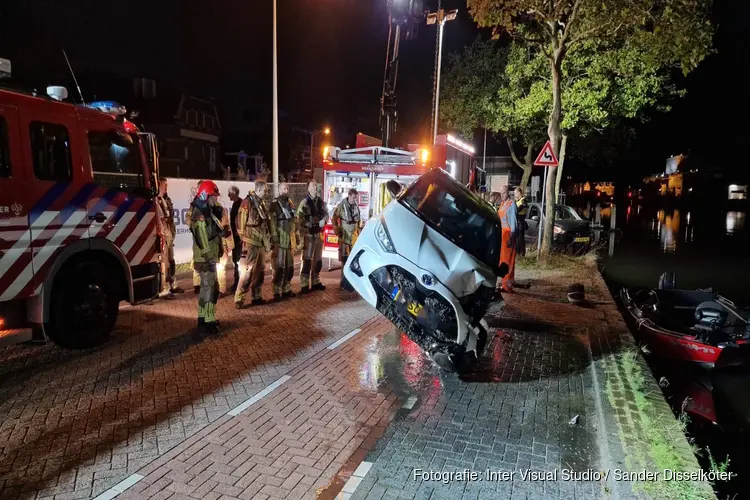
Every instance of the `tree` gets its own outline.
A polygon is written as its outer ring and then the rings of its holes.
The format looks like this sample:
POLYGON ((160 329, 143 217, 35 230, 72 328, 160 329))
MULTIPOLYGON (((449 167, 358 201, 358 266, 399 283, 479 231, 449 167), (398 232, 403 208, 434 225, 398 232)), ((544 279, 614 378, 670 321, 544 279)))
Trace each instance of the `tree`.
POLYGON ((526 98, 534 81, 534 72, 527 64, 527 55, 521 46, 503 47, 493 41, 483 41, 478 38, 462 54, 450 54, 442 80, 441 119, 449 126, 457 130, 467 138, 472 137, 475 129, 482 128, 505 137, 513 160, 523 171, 521 186, 526 189, 533 168, 532 155, 536 146, 543 142, 543 125, 545 121, 546 111, 526 98), (525 154, 520 158, 516 152, 516 143, 526 147, 525 154))
MULTIPOLYGON (((617 76, 617 69, 636 74, 646 69, 653 74, 672 68, 679 68, 686 74, 693 70, 710 52, 713 29, 708 17, 713 0, 467 0, 468 9, 479 26, 494 28, 496 33, 506 32, 531 51, 533 57, 543 57, 546 62, 551 106, 547 124, 547 134, 554 150, 563 163, 568 134, 571 131, 585 135, 585 127, 577 128, 578 123, 592 117, 606 117, 610 110, 606 108, 581 107, 594 112, 578 121, 569 117, 572 107, 564 103, 564 89, 575 89, 575 83, 564 82, 564 63, 580 55, 579 61, 585 61, 587 52, 617 76), (576 125, 565 130, 566 119, 576 125)), ((542 253, 547 254, 551 251, 555 208, 555 182, 550 180, 546 187, 547 204, 546 209, 542 253)), ((584 102, 601 89, 581 88, 580 96, 584 102)), ((639 95, 638 89, 631 85, 625 76, 618 82, 624 87, 629 88, 634 96, 639 95)))

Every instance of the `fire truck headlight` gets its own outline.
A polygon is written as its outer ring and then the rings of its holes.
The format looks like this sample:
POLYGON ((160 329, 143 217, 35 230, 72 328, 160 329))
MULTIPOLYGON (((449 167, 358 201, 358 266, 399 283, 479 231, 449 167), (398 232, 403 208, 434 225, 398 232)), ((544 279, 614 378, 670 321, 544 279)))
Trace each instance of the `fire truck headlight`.
POLYGON ((423 164, 426 164, 428 162, 429 156, 429 150, 427 149, 423 149, 421 153, 421 160, 423 164))

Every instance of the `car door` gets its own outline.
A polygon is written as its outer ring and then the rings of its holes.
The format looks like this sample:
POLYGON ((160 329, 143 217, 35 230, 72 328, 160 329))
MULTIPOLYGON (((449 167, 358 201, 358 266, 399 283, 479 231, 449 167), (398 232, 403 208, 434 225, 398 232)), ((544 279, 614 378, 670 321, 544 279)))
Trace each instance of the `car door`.
POLYGON ((113 128, 108 128, 87 123, 85 132, 93 179, 96 189, 88 204, 88 214, 91 219, 90 234, 93 246, 95 239, 106 238, 121 250, 127 261, 133 266, 149 262, 155 253, 156 228, 150 193, 146 187, 146 169, 138 136, 113 128))
POLYGON ((18 111, 14 105, 0 104, 0 301, 29 296, 34 293, 31 239, 28 216, 30 199, 26 186, 28 181, 20 135, 18 111))
POLYGON ((541 210, 539 205, 535 204, 531 204, 527 212, 527 219, 528 229, 525 234, 525 240, 529 243, 535 245, 538 238, 539 225, 541 220, 540 213, 541 210))

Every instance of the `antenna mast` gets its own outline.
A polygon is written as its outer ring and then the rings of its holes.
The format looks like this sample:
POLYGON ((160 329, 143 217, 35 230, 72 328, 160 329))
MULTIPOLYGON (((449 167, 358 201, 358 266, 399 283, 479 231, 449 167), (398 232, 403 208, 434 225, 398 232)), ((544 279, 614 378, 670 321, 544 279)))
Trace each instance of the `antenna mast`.
POLYGON ((63 48, 62 51, 70 71, 79 94, 80 100, 81 98, 81 103, 85 105, 85 102, 82 94, 81 89, 77 81, 76 77, 65 50, 63 48))

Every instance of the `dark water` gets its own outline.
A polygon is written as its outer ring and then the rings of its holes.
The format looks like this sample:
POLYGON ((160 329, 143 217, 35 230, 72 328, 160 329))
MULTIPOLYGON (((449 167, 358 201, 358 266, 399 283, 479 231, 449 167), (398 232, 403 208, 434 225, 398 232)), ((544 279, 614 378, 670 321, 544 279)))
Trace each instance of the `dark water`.
MULTIPOLYGON (((620 231, 613 255, 604 261, 604 275, 609 282, 617 285, 651 287, 656 286, 660 275, 667 270, 676 273, 678 287, 690 289, 711 287, 739 305, 750 305, 750 226, 747 222, 747 212, 743 210, 714 209, 710 207, 690 208, 662 208, 633 204, 625 206, 617 206, 617 227, 620 231)), ((610 209, 604 209, 601 214, 605 226, 609 225, 610 209)))
MULTIPOLYGON (((690 289, 711 287, 741 307, 750 306, 750 226, 747 222, 747 209, 702 207, 656 207, 634 204, 617 206, 616 226, 618 230, 613 254, 603 259, 603 274, 615 293, 621 287, 656 287, 660 274, 669 270, 676 274, 678 287, 690 289)), ((750 490, 750 369, 746 368, 709 372, 702 369, 648 356, 650 365, 657 378, 662 380, 663 390, 676 414, 689 405, 701 407, 706 419, 692 413, 687 434, 702 451, 698 458, 704 468, 711 468, 707 449, 717 462, 730 458, 730 470, 738 475, 730 483, 716 485, 719 498, 748 498, 750 490)), ((611 211, 605 208, 601 213, 603 225, 609 228, 611 211)), ((583 215, 587 210, 583 208, 578 211, 583 215)))

